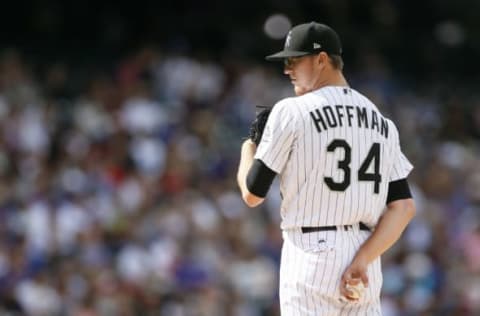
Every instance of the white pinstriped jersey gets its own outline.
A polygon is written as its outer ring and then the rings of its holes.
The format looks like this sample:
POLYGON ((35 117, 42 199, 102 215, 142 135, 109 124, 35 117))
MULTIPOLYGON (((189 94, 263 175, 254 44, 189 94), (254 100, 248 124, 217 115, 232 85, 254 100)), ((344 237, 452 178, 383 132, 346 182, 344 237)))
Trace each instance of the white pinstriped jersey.
POLYGON ((375 226, 385 207, 389 182, 406 178, 413 167, 400 149, 398 130, 394 123, 383 116, 372 102, 360 93, 348 87, 328 86, 301 96, 284 99, 275 105, 268 119, 262 139, 254 157, 261 160, 271 169, 280 175, 282 229, 306 226, 323 226, 353 224, 362 222, 370 226, 375 226))

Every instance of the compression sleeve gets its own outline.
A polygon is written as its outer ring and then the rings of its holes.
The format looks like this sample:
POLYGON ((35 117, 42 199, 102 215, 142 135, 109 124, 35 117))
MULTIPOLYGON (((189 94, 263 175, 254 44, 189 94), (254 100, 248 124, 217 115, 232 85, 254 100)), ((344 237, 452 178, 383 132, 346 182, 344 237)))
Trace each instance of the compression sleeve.
POLYGON ((262 161, 258 159, 254 159, 253 163, 248 173, 246 181, 247 189, 256 196, 264 198, 266 195, 276 175, 276 173, 265 165, 262 161))
POLYGON ((411 198, 411 194, 409 186, 406 178, 404 178, 399 180, 393 181, 389 183, 387 199, 387 204, 389 203, 397 200, 411 198))

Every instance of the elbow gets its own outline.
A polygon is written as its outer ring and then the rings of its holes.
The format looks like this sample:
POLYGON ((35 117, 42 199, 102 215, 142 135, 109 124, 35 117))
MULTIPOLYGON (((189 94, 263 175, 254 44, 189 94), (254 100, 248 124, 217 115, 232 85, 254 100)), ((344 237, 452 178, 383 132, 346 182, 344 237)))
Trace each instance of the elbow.
POLYGON ((411 221, 414 217, 416 213, 416 207, 413 199, 411 198, 406 198, 408 199, 403 199, 394 201, 388 204, 388 209, 402 216, 402 217, 407 223, 411 221))
POLYGON ((262 203, 264 199, 257 196, 247 191, 248 192, 243 193, 242 197, 245 203, 251 208, 255 207, 262 203))
POLYGON ((416 214, 416 207, 414 202, 413 199, 409 198, 405 199, 394 202, 392 205, 395 205, 394 209, 398 210, 406 221, 409 222, 413 219, 416 214))
POLYGON ((416 207, 414 202, 413 199, 409 199, 405 201, 406 206, 405 204, 406 213, 408 214, 410 220, 414 218, 416 214, 416 207))

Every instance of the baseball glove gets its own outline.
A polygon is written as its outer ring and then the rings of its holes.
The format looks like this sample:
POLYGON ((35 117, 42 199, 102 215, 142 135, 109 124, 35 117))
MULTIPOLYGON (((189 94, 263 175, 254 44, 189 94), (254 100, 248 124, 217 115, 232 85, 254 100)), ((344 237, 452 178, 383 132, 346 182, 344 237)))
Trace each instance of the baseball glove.
POLYGON ((272 108, 271 107, 263 106, 257 106, 257 110, 259 111, 254 121, 252 122, 249 133, 249 138, 258 146, 261 140, 265 126, 272 108))

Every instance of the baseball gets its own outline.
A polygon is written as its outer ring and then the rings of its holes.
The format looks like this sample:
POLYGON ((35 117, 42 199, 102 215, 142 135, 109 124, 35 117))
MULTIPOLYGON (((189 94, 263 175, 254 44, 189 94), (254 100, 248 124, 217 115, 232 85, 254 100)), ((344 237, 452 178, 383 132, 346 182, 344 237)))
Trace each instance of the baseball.
POLYGON ((365 288, 363 284, 363 282, 359 282, 355 285, 346 284, 346 289, 350 291, 352 293, 349 297, 356 300, 360 299, 364 292, 365 288))

